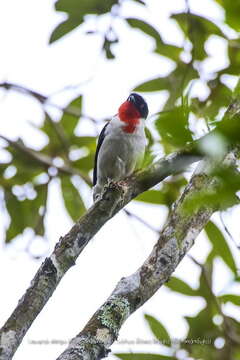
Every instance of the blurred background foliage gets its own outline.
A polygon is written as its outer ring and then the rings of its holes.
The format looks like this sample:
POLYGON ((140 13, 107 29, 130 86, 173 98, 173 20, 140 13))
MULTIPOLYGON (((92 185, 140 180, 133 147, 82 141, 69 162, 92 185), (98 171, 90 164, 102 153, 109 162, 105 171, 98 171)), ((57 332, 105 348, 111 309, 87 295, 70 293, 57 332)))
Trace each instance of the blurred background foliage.
MULTIPOLYGON (((221 136, 216 136, 214 155, 221 155, 226 147, 239 140, 238 120, 235 127, 222 124, 223 114, 227 107, 238 94, 238 86, 233 93, 227 79, 237 84, 240 68, 240 0, 215 0, 223 9, 225 16, 221 23, 216 23, 208 18, 192 13, 186 0, 186 11, 182 13, 173 13, 169 19, 177 24, 184 37, 182 47, 166 42, 167 34, 163 34, 155 27, 141 18, 122 18, 121 11, 123 0, 57 0, 55 6, 56 11, 65 13, 67 18, 53 30, 49 43, 53 43, 85 23, 89 14, 95 15, 96 23, 105 13, 111 17, 110 25, 99 34, 102 38, 102 52, 109 61, 115 58, 115 47, 120 37, 114 21, 119 18, 127 24, 129 33, 136 28, 155 41, 153 51, 156 55, 167 58, 174 66, 167 76, 157 76, 139 84, 132 90, 143 93, 167 91, 168 97, 157 113, 150 116, 154 126, 147 126, 148 147, 145 160, 145 166, 153 161, 156 150, 163 156, 183 147, 210 131, 220 130, 221 136), (208 55, 208 41, 213 38, 221 38, 224 42, 229 64, 206 77, 204 68, 208 55), (206 97, 198 96, 196 90, 199 85, 205 87, 206 97)), ((87 205, 83 195, 84 189, 91 187, 93 163, 97 139, 93 136, 82 136, 76 133, 76 129, 80 122, 89 121, 97 128, 96 120, 83 113, 82 108, 85 93, 81 93, 62 109, 62 116, 56 120, 46 111, 45 106, 49 100, 46 96, 18 85, 6 83, 0 84, 7 91, 11 89, 23 92, 39 101, 45 114, 43 125, 38 130, 48 138, 47 144, 39 151, 27 147, 21 139, 13 141, 1 136, 5 144, 5 150, 9 155, 9 160, 0 165, 0 185, 4 194, 4 200, 10 219, 10 224, 6 232, 6 243, 10 242, 27 228, 31 228, 36 236, 45 236, 45 216, 47 211, 48 191, 52 179, 60 178, 62 195, 66 209, 74 222, 86 211, 87 205)), ((192 258, 193 263, 200 269, 199 286, 195 289, 175 276, 165 285, 171 290, 180 293, 183 297, 202 297, 205 301, 205 307, 193 317, 185 317, 189 328, 185 341, 173 342, 174 334, 169 334, 162 323, 150 315, 146 315, 146 320, 156 341, 161 343, 159 354, 117 354, 118 358, 130 360, 138 359, 209 359, 236 360, 240 359, 240 326, 236 319, 224 314, 224 305, 229 302, 236 306, 240 306, 240 296, 222 290, 221 295, 216 297, 213 287, 214 259, 221 258, 232 274, 232 282, 239 283, 240 278, 229 241, 215 223, 209 222, 205 229, 211 248, 205 263, 201 264, 192 258)), ((220 186, 217 194, 209 194, 203 189, 189 206, 190 212, 197 202, 221 202, 223 209, 236 204, 240 181, 237 169, 224 169, 218 168, 215 174, 220 180, 220 186)), ((137 197, 136 201, 166 206, 169 210, 187 183, 188 173, 170 177, 165 182, 137 197)), ((212 142, 204 144, 204 152, 212 156, 212 142)), ((83 28, 88 37, 100 30, 83 28)), ((147 2, 140 0, 133 0, 141 6, 147 12, 147 2)), ((239 246, 235 243, 234 248, 239 250, 239 246)))

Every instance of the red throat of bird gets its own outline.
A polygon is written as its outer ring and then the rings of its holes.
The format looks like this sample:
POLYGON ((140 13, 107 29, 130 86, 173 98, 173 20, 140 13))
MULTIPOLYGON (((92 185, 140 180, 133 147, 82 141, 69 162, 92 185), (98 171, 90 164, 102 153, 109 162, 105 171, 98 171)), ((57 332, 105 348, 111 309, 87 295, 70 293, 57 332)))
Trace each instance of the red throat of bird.
POLYGON ((139 112, 136 108, 133 103, 129 101, 125 101, 119 108, 118 111, 118 115, 121 121, 122 121, 126 124, 123 128, 123 131, 127 133, 132 133, 134 132, 136 127, 140 120, 141 116, 139 112))

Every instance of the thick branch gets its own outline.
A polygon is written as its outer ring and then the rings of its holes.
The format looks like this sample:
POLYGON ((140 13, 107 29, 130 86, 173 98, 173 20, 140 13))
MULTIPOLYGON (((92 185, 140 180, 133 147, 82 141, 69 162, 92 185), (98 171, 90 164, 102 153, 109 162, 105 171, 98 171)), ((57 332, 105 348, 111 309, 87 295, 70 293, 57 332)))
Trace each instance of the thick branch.
POLYGON ((216 180, 204 170, 209 168, 209 163, 205 168, 204 164, 200 163, 196 171, 179 200, 175 205, 169 217, 167 222, 160 235, 159 239, 148 258, 138 270, 133 274, 120 280, 113 292, 107 300, 93 316, 82 331, 71 341, 68 347, 63 354, 59 356, 58 360, 98 360, 103 358, 108 354, 110 345, 117 339, 119 331, 123 323, 130 315, 150 298, 170 277, 179 263, 192 246, 197 236, 209 220, 213 212, 217 210, 213 204, 207 204, 198 207, 192 212, 186 211, 185 205, 200 189, 207 188, 213 191, 216 186, 216 180))
MULTIPOLYGON (((201 158, 194 150, 192 146, 182 151, 177 152, 162 159, 153 164, 146 169, 137 173, 125 180, 124 187, 112 185, 105 190, 101 200, 92 206, 88 211, 57 244, 51 256, 46 258, 32 281, 31 285, 19 302, 16 308, 1 330, 0 347, 0 360, 7 360, 11 359, 27 331, 54 291, 59 282, 70 267, 74 265, 75 261, 86 245, 104 224, 130 201, 139 194, 155 185, 170 175, 181 172, 189 165, 201 158)), ((90 322, 85 329, 83 334, 78 336, 87 343, 87 339, 98 342, 96 347, 99 359, 115 338, 122 323, 129 315, 133 311, 148 299, 170 275, 186 252, 191 246, 195 238, 210 216, 213 210, 206 207, 206 211, 196 211, 191 218, 183 216, 181 205, 193 190, 208 185, 211 180, 208 176, 200 175, 194 176, 190 184, 185 191, 161 235, 161 239, 154 248, 152 255, 145 263, 141 269, 141 274, 138 270, 132 277, 121 280, 110 299, 104 306, 90 322), (106 321, 114 315, 113 324, 112 328, 106 321), (101 319, 100 332, 95 332, 101 319), (97 315, 98 323, 94 322, 97 315)), ((70 345, 74 350, 74 340, 70 345)), ((69 356, 68 360, 78 358, 69 356)), ((67 353, 72 353, 70 348, 67 353)), ((239 110, 240 104, 235 110, 239 110)))
MULTIPOLYGON (((150 298, 170 277, 179 263, 193 245, 196 238, 208 221, 217 207, 212 204, 206 204, 198 207, 192 212, 187 211, 185 206, 200 189, 207 188, 213 192, 216 187, 216 180, 209 173, 210 167, 208 161, 200 163, 195 173, 186 187, 182 195, 174 207, 160 235, 159 239, 148 258, 138 270, 133 274, 120 280, 112 294, 93 316, 84 328, 70 343, 67 349, 59 356, 57 360, 98 360, 104 358, 108 354, 110 345, 117 339, 119 331, 122 325, 127 318, 150 298)), ((229 159, 233 160, 232 153, 229 159)))
POLYGON ((126 180, 124 188, 115 186, 110 186, 103 195, 102 199, 92 206, 88 211, 72 228, 64 237, 61 237, 50 257, 46 258, 31 283, 31 285, 19 302, 16 308, 1 330, 0 353, 0 360, 7 360, 11 359, 31 324, 42 309, 56 288, 59 282, 70 267, 75 264, 76 259, 88 243, 104 224, 137 195, 158 183, 168 176, 183 170, 189 165, 199 159, 185 151, 175 153, 158 161, 147 169, 136 174, 126 180))

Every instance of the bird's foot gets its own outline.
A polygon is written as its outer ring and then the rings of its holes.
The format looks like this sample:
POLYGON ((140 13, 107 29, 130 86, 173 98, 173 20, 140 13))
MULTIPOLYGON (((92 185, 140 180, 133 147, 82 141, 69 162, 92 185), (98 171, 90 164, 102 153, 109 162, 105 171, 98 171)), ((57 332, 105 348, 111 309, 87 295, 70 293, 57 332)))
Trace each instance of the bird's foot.
POLYGON ((123 180, 115 181, 111 179, 108 179, 107 183, 104 185, 103 189, 103 193, 107 190, 111 189, 115 189, 119 190, 122 194, 121 198, 123 199, 125 194, 127 190, 127 182, 123 180))
POLYGON ((104 186, 104 191, 105 189, 114 188, 119 188, 120 190, 123 189, 123 190, 128 186, 127 181, 122 180, 114 181, 112 179, 108 179, 107 183, 104 186))
POLYGON ((119 180, 118 182, 117 180, 117 185, 123 188, 126 188, 128 184, 127 181, 123 180, 119 180))
POLYGON ((110 178, 108 178, 106 183, 103 187, 103 192, 107 189, 111 188, 115 186, 115 182, 110 178))
POLYGON ((125 180, 120 180, 116 182, 116 186, 120 189, 121 193, 121 201, 124 202, 124 199, 128 189, 128 182, 125 180))
POLYGON ((101 194, 95 194, 93 197, 94 203, 95 203, 102 198, 101 194))

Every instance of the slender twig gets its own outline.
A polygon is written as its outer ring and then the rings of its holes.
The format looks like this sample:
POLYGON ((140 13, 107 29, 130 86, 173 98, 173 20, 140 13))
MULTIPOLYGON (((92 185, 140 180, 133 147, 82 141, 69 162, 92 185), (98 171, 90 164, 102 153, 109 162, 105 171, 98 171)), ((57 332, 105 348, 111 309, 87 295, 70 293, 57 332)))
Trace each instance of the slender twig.
POLYGON ((232 241, 238 250, 240 250, 240 245, 236 242, 234 238, 227 227, 223 218, 223 211, 219 212, 219 214, 220 220, 225 231, 228 235, 229 237, 232 241))
POLYGON ((83 86, 87 85, 94 77, 93 76, 83 81, 78 83, 78 84, 71 85, 67 85, 64 87, 51 93, 51 97, 57 95, 61 93, 65 93, 65 92, 70 90, 71 91, 76 90, 83 86))
POLYGON ((0 87, 1 87, 7 90, 11 90, 9 89, 15 90, 22 93, 27 94, 32 96, 39 101, 39 102, 44 103, 48 100, 48 97, 38 92, 23 86, 13 83, 6 82, 2 82, 1 84, 0 82, 0 87))
POLYGON ((24 142, 15 141, 11 140, 6 137, 0 134, 0 138, 7 142, 8 144, 17 150, 22 152, 41 165, 46 169, 50 167, 54 167, 55 168, 60 172, 71 175, 76 175, 80 176, 89 186, 93 185, 89 177, 80 170, 69 166, 67 165, 58 166, 54 164, 52 158, 46 155, 29 148, 22 143, 24 142))
POLYGON ((2 82, 1 84, 0 82, 0 87, 4 88, 6 90, 14 90, 23 94, 32 96, 33 97, 37 100, 43 105, 47 105, 55 108, 59 110, 64 113, 80 118, 81 117, 83 117, 90 120, 91 121, 95 124, 97 124, 97 122, 94 118, 82 113, 83 112, 79 112, 79 109, 78 109, 73 106, 61 107, 61 106, 51 102, 50 102, 49 98, 52 96, 47 96, 36 91, 20 85, 12 83, 6 82, 2 82))
POLYGON ((155 228, 150 224, 137 215, 133 213, 126 209, 124 209, 125 214, 129 217, 132 218, 134 218, 144 225, 148 228, 154 232, 159 234, 161 232, 155 228))

